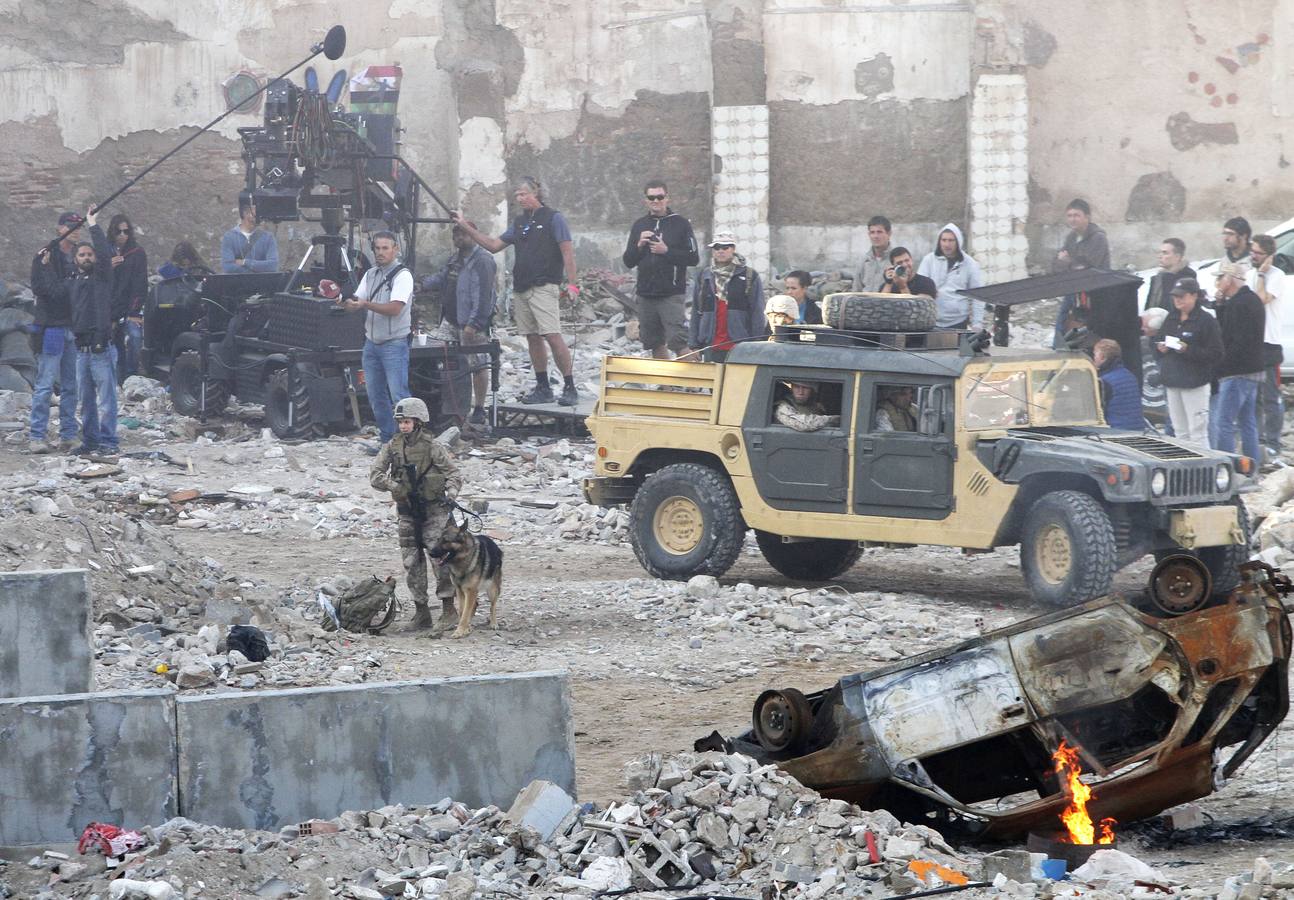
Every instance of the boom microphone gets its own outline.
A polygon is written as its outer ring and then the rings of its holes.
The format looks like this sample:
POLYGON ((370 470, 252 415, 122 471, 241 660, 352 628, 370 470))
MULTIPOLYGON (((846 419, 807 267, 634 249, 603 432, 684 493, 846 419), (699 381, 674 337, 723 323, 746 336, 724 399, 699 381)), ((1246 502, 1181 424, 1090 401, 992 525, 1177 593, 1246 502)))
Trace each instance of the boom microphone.
POLYGON ((346 33, 343 25, 335 25, 328 31, 323 42, 319 46, 328 60, 337 60, 345 50, 346 42, 346 33))

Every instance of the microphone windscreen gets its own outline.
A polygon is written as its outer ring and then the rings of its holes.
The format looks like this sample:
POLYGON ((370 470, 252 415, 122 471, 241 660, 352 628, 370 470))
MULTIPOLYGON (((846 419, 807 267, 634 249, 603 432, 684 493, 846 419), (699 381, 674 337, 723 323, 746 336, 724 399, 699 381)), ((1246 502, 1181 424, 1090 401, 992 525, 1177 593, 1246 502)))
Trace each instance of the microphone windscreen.
POLYGON ((335 25, 328 31, 324 41, 324 55, 330 60, 337 60, 345 50, 346 42, 346 33, 343 25, 335 25))

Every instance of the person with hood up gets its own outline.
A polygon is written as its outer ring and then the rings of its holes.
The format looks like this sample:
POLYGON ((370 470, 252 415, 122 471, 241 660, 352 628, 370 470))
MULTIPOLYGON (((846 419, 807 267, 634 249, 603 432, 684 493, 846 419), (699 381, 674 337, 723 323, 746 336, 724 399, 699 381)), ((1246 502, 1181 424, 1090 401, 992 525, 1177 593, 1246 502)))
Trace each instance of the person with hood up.
POLYGON ((936 327, 945 330, 979 329, 983 326, 984 304, 966 297, 959 292, 964 289, 983 286, 983 277, 979 264, 969 255, 964 252, 964 237, 957 225, 950 223, 942 228, 937 238, 935 249, 924 257, 918 269, 919 274, 930 278, 935 284, 938 292, 936 298, 937 310, 936 327))
POLYGON ((718 232, 711 243, 713 263, 702 271, 696 280, 693 295, 692 317, 689 326, 689 345, 695 353, 704 350, 705 361, 722 363, 735 343, 764 336, 766 327, 763 288, 759 275, 747 266, 744 258, 735 252, 736 240, 731 232, 718 232))

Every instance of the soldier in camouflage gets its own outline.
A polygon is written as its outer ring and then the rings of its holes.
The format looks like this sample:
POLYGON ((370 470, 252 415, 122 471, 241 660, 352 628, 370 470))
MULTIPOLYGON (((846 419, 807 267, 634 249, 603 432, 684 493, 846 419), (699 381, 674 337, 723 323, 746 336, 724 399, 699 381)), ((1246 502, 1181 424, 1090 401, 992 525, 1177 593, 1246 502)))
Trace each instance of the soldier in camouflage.
POLYGON ((840 426, 840 415, 827 415, 825 409, 816 398, 817 386, 810 383, 792 382, 787 384, 792 397, 782 399, 775 408, 775 420, 779 423, 800 432, 816 431, 822 428, 840 426))
MULTIPOLYGON (((429 551, 435 547, 452 509, 451 504, 461 489, 462 479, 448 450, 434 439, 427 428, 429 413, 424 402, 416 398, 406 398, 397 403, 394 414, 399 430, 392 440, 383 445, 370 470, 370 482, 375 489, 392 493, 397 505, 399 543, 408 586, 415 605, 415 615, 410 629, 423 629, 433 626, 429 605, 427 569, 429 551)), ((442 615, 438 628, 458 622, 453 590, 446 568, 430 560, 436 581, 436 594, 442 602, 442 615)))

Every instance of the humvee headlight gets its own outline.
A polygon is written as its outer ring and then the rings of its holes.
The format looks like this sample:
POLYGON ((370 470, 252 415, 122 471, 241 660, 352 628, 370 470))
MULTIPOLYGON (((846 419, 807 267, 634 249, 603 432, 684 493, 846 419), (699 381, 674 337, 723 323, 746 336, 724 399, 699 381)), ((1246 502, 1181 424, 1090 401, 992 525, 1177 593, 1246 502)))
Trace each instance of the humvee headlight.
POLYGON ((1227 464, 1223 464, 1218 467, 1215 476, 1215 487, 1218 492, 1224 492, 1228 491, 1231 485, 1232 477, 1230 468, 1227 464))
POLYGON ((1167 475, 1164 469, 1156 469, 1152 474, 1150 481, 1150 485, 1152 496, 1158 497, 1163 495, 1167 488, 1167 475))

